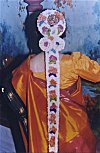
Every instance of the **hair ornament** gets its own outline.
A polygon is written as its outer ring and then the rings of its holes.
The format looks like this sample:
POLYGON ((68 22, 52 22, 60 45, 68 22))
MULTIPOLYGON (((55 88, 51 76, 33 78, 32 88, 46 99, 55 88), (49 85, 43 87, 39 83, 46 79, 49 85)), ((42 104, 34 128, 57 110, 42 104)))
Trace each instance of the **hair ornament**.
POLYGON ((48 152, 54 152, 54 153, 58 152, 59 147, 58 145, 59 137, 58 139, 59 127, 59 120, 60 98, 60 69, 59 52, 63 50, 65 46, 65 43, 63 39, 59 37, 64 33, 66 27, 65 20, 63 14, 55 10, 47 10, 43 12, 38 16, 37 24, 38 28, 38 29, 40 32, 44 37, 40 39, 39 44, 40 48, 44 51, 45 51, 46 72, 47 88, 47 104, 48 124, 48 147, 48 152))

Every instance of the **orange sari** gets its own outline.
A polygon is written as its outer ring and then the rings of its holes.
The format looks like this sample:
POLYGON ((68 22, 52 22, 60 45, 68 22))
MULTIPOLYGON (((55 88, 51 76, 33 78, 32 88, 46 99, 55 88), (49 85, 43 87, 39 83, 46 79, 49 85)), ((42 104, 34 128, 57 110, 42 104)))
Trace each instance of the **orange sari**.
MULTIPOLYGON (((91 60, 86 56, 79 52, 75 52, 70 55, 63 55, 63 56, 60 63, 60 88, 61 92, 60 99, 60 116, 59 139, 59 152, 62 153, 95 153, 96 140, 90 128, 87 115, 85 108, 85 105, 84 100, 82 95, 82 91, 80 77, 91 81, 96 82, 100 81, 100 67, 98 63, 92 60, 91 60)), ((28 145, 29 144, 28 148, 30 153, 47 153, 48 151, 48 147, 47 124, 47 110, 46 91, 46 87, 45 72, 32 72, 30 69, 29 65, 30 61, 30 56, 22 65, 13 72, 13 77, 12 82, 15 89, 27 107, 28 111, 28 121, 29 141, 28 145)))

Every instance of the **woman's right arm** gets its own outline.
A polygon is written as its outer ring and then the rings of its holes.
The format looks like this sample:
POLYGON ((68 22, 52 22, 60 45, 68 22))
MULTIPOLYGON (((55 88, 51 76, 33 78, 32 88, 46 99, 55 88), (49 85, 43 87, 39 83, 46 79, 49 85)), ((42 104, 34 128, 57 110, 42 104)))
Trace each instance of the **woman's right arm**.
POLYGON ((74 64, 75 72, 76 73, 82 78, 88 80, 92 82, 99 82, 100 80, 100 64, 93 60, 92 60, 87 56, 79 52, 73 52, 72 57, 73 55, 73 60, 74 64))

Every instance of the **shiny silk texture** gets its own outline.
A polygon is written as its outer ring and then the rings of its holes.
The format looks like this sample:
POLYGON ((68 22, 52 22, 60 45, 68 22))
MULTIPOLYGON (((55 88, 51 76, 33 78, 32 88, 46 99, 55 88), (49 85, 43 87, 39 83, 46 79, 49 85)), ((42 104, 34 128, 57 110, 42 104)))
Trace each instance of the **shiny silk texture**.
MULTIPOLYGON (((84 100, 82 94, 81 84, 80 77, 91 81, 96 82, 100 81, 100 67, 98 63, 92 60, 91 60, 86 56, 79 52, 75 52, 70 55, 63 55, 60 64, 60 92, 61 90, 60 99, 60 116, 59 139, 59 153, 95 153, 95 142, 96 144, 95 138, 89 126, 87 114, 86 113, 84 100)), ((13 72, 13 76, 12 83, 15 89, 24 102, 28 109, 28 121, 29 141, 29 152, 32 153, 48 153, 48 146, 47 123, 47 114, 46 87, 45 72, 32 72, 30 69, 30 57, 25 61, 24 61, 22 65, 15 70, 13 72)))

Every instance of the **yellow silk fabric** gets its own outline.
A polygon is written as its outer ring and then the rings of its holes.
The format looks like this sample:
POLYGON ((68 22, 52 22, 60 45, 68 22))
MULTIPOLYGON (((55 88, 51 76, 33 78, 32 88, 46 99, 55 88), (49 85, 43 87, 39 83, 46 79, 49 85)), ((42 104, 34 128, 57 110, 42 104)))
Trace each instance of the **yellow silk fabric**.
MULTIPOLYGON (((88 124, 88 120, 87 115, 85 111, 85 106, 84 101, 82 95, 80 77, 95 82, 100 81, 100 66, 95 61, 91 60, 86 56, 79 52, 75 53, 72 53, 72 55, 63 55, 63 56, 60 63, 60 77, 61 81, 60 88, 64 89, 70 86, 78 80, 77 84, 77 88, 75 92, 70 95, 74 100, 75 98, 75 103, 70 100, 70 102, 67 102, 63 100, 61 100, 60 105, 60 119, 59 140, 59 148, 61 148, 63 144, 70 141, 71 140, 81 132, 84 128, 89 126, 88 124)), ((46 89, 44 85, 45 77, 45 72, 32 72, 29 67, 30 60, 30 56, 22 65, 13 72, 13 77, 12 82, 15 89, 21 98, 28 109, 28 119, 29 141, 29 151, 33 153, 39 152, 43 153, 47 153, 48 147, 47 142, 48 144, 47 127, 47 108, 46 93, 46 89)))

